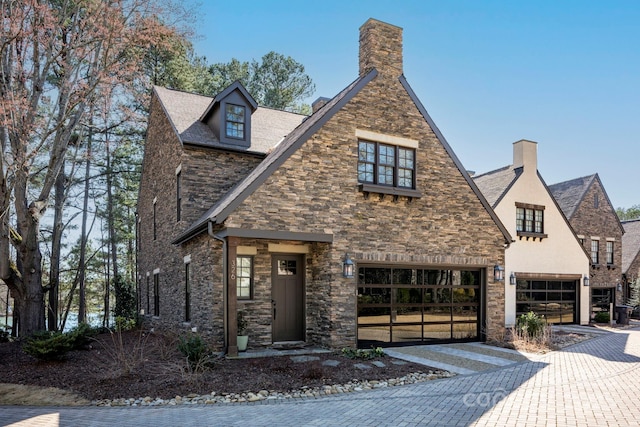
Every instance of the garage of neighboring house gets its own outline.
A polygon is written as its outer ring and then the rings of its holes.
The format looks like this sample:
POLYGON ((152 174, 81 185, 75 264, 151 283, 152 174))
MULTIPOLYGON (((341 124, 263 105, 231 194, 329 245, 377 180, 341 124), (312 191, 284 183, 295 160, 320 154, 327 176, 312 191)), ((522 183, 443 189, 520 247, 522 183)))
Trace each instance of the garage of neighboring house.
POLYGON ((454 269, 444 269, 432 266, 419 267, 411 266, 358 265, 358 298, 357 317, 358 347, 365 348, 372 346, 399 345, 410 343, 430 343, 478 340, 481 335, 481 327, 484 316, 483 278, 486 270, 478 268, 454 269))
POLYGON ((568 278, 553 278, 549 279, 539 278, 519 278, 516 285, 516 318, 531 311, 539 315, 543 315, 548 323, 557 324, 566 324, 579 323, 578 312, 579 300, 580 276, 574 279, 568 278))

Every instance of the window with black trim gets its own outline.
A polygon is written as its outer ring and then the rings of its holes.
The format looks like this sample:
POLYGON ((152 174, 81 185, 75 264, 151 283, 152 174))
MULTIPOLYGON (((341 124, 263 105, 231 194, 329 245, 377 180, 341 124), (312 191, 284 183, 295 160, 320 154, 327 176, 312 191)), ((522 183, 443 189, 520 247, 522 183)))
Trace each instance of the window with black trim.
POLYGON ((591 240, 591 258, 592 264, 599 264, 599 240, 591 240))
POLYGON ((177 221, 181 221, 181 207, 182 193, 181 184, 182 186, 181 179, 181 171, 176 172, 176 219, 177 221))
POLYGON ((246 120, 245 107, 232 104, 226 104, 225 109, 225 135, 230 138, 243 139, 245 138, 245 128, 246 120))
POLYGON ((237 299, 252 299, 253 295, 253 256, 243 256, 237 256, 237 299))
POLYGON ((540 237, 547 237, 544 233, 544 206, 516 203, 516 230, 519 236, 540 237))
POLYGON ((608 265, 610 265, 614 264, 614 242, 612 241, 607 241, 606 244, 606 260, 608 265))
POLYGON ((189 322, 191 319, 191 296, 190 273, 190 263, 185 263, 185 279, 184 277, 185 283, 185 322, 189 322))
POLYGON ((146 313, 148 316, 151 312, 150 303, 150 278, 148 274, 146 277, 146 313))
POLYGON ((159 284, 159 273, 154 273, 153 277, 154 285, 154 316, 158 317, 159 315, 160 317, 160 305, 159 284))
POLYGON ((409 189, 415 189, 415 173, 416 169, 415 158, 415 150, 410 148, 374 142, 368 141, 359 141, 358 146, 358 181, 361 183, 409 189))
POLYGON ((153 240, 156 240, 157 238, 157 203, 154 199, 153 206, 153 240))

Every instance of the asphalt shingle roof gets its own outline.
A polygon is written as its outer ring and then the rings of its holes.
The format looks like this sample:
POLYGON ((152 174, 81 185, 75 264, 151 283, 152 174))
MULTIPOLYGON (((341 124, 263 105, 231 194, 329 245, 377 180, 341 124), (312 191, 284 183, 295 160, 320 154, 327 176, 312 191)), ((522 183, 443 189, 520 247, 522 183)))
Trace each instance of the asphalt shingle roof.
MULTIPOLYGON (((238 147, 220 143, 209 126, 199 120, 214 98, 169 89, 156 86, 154 89, 158 98, 182 143, 202 144, 217 148, 238 150, 238 147)), ((266 153, 271 149, 303 121, 307 116, 299 114, 262 107, 258 107, 251 117, 251 145, 246 151, 266 153)))
POLYGON ((597 178, 597 174, 593 174, 593 175, 582 177, 559 183, 554 184, 549 186, 549 189, 561 208, 567 218, 571 218, 577 209, 594 180, 597 178))
POLYGON ((502 168, 472 177, 477 186, 491 206, 495 208, 504 195, 522 173, 522 168, 514 168, 510 165, 502 168))

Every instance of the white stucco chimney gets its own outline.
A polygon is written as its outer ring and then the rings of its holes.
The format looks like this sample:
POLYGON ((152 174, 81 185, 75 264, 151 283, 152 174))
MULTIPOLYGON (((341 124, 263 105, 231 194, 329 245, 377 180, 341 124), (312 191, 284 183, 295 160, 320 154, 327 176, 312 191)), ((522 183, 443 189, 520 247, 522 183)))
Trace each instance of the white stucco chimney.
POLYGON ((524 171, 530 171, 537 172, 537 143, 532 141, 524 140, 519 140, 513 144, 513 168, 524 167, 524 171))

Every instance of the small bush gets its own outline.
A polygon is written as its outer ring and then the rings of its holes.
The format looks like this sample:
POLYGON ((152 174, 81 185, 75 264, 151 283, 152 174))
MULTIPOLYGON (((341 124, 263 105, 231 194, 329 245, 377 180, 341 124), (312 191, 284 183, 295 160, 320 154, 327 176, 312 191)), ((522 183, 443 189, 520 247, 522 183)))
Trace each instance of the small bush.
POLYGON ((210 349, 202 337, 196 334, 190 334, 186 337, 180 337, 178 345, 179 350, 187 359, 192 368, 203 365, 210 354, 210 349))
POLYGON ((376 358, 384 356, 384 350, 380 347, 373 348, 369 349, 364 349, 342 348, 342 354, 347 357, 351 359, 358 359, 367 360, 376 358))
POLYGON ((40 360, 50 361, 51 360, 59 360, 63 359, 67 352, 71 351, 74 347, 74 338, 69 335, 58 332, 37 332, 31 336, 23 347, 23 350, 28 354, 40 360))
POLYGON ((540 316, 535 313, 531 311, 521 315, 517 320, 516 324, 516 328, 520 334, 527 336, 531 338, 536 338, 542 335, 546 326, 546 322, 544 316, 540 316))
POLYGON ((124 317, 125 316, 116 316, 115 318, 116 330, 119 331, 127 331, 132 330, 137 326, 137 322, 136 319, 124 317))
POLYGON ((99 332, 98 328, 95 328, 86 323, 81 323, 76 327, 65 334, 69 336, 72 345, 72 349, 82 349, 86 347, 99 332))
POLYGON ((610 316, 608 312, 607 312, 602 311, 595 314, 594 321, 597 323, 608 323, 610 320, 610 316))

